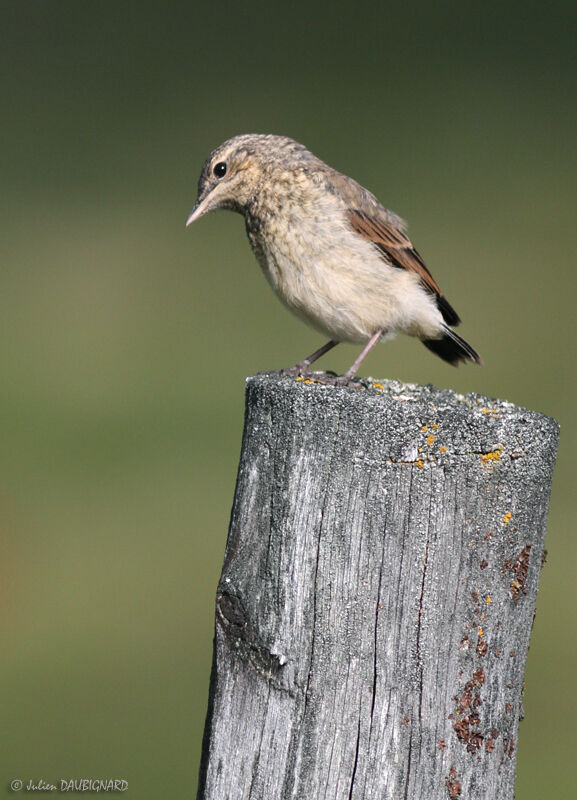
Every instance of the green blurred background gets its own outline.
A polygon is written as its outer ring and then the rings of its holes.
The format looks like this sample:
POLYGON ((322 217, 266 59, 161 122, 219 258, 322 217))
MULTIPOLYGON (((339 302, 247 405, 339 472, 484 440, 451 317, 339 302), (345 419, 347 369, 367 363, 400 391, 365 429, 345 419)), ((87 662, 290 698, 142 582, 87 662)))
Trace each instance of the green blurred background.
MULTIPOLYGON (((563 426, 548 532, 549 561, 544 570, 529 660, 518 754, 517 798, 571 796, 576 737, 575 518, 577 498, 573 488, 575 365, 575 134, 576 110, 575 3, 373 3, 76 2, 3 4, 1 26, 2 151, 0 409, 1 616, 3 651, 0 679, 2 786, 14 778, 124 777, 134 798, 194 798, 211 658, 214 594, 221 566, 241 437, 245 375, 294 363, 321 344, 321 337, 285 312, 271 293, 249 249, 240 216, 214 213, 185 231, 202 162, 213 147, 237 132, 272 132, 292 135, 334 166, 355 177, 410 222, 411 235, 463 320, 462 334, 484 355, 486 367, 451 369, 413 340, 396 340, 371 354, 362 372, 501 397, 556 417, 563 426)), ((344 345, 321 362, 326 368, 345 369, 358 350, 344 345)))

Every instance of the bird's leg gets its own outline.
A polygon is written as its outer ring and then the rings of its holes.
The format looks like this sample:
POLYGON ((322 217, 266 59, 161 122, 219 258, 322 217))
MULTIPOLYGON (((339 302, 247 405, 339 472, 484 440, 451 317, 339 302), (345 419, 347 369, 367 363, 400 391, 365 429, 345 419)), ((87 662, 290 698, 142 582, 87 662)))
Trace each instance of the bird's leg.
POLYGON ((347 385, 355 375, 363 361, 370 352, 380 340, 387 330, 383 328, 376 331, 371 337, 359 355, 351 366, 344 375, 338 377, 336 381, 339 385, 347 385))
POLYGON ((310 365, 336 346, 338 342, 330 339, 327 343, 322 346, 309 356, 297 364, 294 368, 300 372, 298 373, 305 373, 310 365))
POLYGON ((309 356, 294 366, 290 368, 279 370, 280 374, 285 375, 296 376, 307 373, 309 366, 327 352, 336 346, 339 342, 331 340, 325 344, 309 356))

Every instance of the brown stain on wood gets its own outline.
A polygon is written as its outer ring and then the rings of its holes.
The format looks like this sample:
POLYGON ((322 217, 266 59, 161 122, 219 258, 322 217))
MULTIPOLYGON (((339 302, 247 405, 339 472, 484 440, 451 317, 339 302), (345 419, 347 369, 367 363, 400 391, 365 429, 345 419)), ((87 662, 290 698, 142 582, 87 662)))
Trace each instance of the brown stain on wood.
POLYGON ((445 785, 448 791, 449 798, 452 800, 456 800, 461 794, 461 784, 457 777, 457 772, 454 766, 450 769, 449 774, 445 780, 445 785))
POLYGON ((473 674, 471 680, 466 683, 460 698, 454 697, 457 704, 453 717, 453 727, 460 742, 465 745, 468 752, 474 753, 483 745, 484 735, 480 729, 480 720, 477 710, 482 703, 480 689, 485 681, 485 671, 479 667, 473 674))
POLYGON ((510 570, 514 573, 515 577, 509 584, 510 593, 514 602, 517 603, 521 594, 527 594, 526 584, 529 566, 531 549, 531 545, 527 544, 519 554, 515 560, 509 558, 505 563, 503 569, 504 573, 510 570))

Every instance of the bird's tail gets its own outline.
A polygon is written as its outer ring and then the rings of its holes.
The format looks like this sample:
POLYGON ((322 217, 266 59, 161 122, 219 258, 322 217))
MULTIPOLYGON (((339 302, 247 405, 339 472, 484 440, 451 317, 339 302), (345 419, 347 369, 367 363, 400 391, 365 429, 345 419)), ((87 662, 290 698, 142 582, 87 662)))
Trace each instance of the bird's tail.
POLYGON ((454 366, 458 366, 459 362, 470 361, 479 364, 483 363, 479 354, 461 337, 452 329, 448 325, 443 325, 444 335, 439 339, 426 339, 422 340, 425 346, 441 358, 454 366))

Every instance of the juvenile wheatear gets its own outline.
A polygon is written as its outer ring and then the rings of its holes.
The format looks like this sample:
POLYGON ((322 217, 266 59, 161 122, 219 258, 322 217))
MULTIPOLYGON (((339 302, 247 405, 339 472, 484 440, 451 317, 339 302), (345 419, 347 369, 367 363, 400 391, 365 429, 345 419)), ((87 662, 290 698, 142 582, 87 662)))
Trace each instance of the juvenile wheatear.
POLYGON ((270 285, 288 308, 331 339, 289 371, 304 374, 312 363, 342 341, 364 344, 362 352, 339 381, 346 383, 354 376, 365 357, 379 341, 388 339, 400 332, 419 338, 430 350, 455 367, 461 361, 483 362, 477 352, 451 328, 461 322, 406 234, 405 222, 380 204, 374 195, 352 179, 336 171, 291 138, 272 135, 246 134, 227 140, 208 156, 199 179, 197 201, 187 221, 187 226, 212 209, 229 209, 243 214, 250 243, 270 285))

